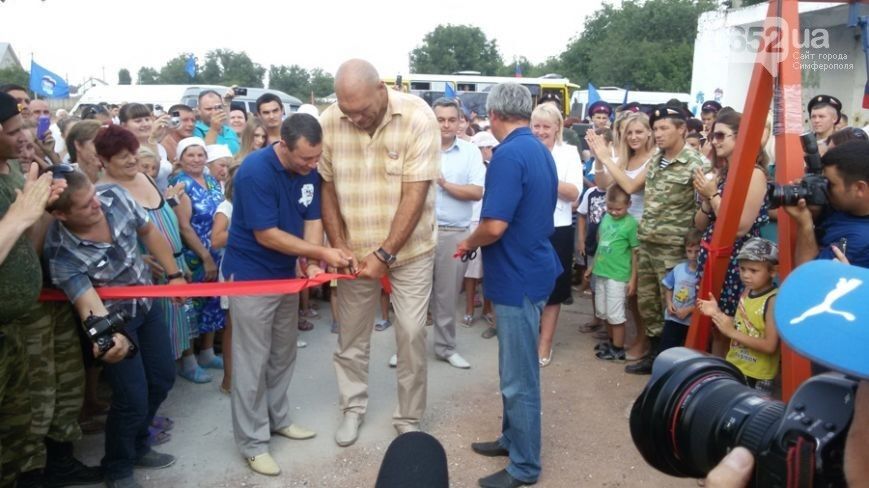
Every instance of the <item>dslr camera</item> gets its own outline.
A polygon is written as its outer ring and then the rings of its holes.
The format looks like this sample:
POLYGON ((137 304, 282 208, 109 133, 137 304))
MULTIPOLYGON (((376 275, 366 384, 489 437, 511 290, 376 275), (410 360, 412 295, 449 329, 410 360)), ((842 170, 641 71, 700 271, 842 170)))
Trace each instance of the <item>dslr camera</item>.
MULTIPOLYGON (((97 316, 91 313, 84 322, 84 327, 88 337, 93 343, 97 345, 101 356, 115 346, 113 335, 121 332, 128 319, 126 315, 118 312, 114 312, 104 316, 97 316)), ((135 349, 135 345, 131 342, 131 349, 130 354, 134 353, 135 349)))
POLYGON ((660 471, 673 476, 704 478, 734 446, 744 446, 755 456, 755 473, 750 486, 772 488, 797 486, 836 487, 845 486, 843 467, 844 444, 853 415, 857 383, 838 373, 829 373, 811 378, 799 387, 788 404, 774 400, 747 386, 743 374, 734 366, 717 357, 680 347, 665 350, 655 360, 651 379, 632 407, 630 418, 630 430, 634 443, 646 461, 660 471))
POLYGON ((807 205, 823 206, 827 203, 829 182, 824 175, 815 135, 810 132, 801 135, 800 140, 803 148, 806 171, 805 175, 798 184, 789 185, 769 184, 767 194, 770 208, 777 208, 781 206, 796 206, 800 199, 805 199, 807 205))

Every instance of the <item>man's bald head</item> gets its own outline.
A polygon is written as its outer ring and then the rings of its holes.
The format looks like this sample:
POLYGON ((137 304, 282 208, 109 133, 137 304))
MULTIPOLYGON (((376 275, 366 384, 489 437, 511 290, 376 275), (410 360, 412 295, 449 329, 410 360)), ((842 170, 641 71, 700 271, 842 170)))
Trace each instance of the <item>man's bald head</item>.
POLYGON ((335 88, 336 94, 344 91, 362 88, 369 90, 374 90, 382 82, 376 69, 370 62, 360 59, 352 59, 342 63, 336 74, 335 81, 335 88))
POLYGON ((386 86, 381 80, 377 71, 371 63, 360 59, 352 59, 343 63, 338 69, 335 80, 335 90, 338 106, 342 113, 347 116, 353 125, 372 134, 383 120, 389 100, 386 86))

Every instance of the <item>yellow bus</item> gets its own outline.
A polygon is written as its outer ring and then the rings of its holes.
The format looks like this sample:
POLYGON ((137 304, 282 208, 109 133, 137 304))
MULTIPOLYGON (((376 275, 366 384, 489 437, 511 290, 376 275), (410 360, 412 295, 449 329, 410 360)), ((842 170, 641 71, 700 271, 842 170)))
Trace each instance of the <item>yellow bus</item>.
POLYGON ((564 117, 569 116, 571 95, 580 87, 557 75, 549 75, 539 78, 482 76, 473 72, 460 72, 448 75, 428 74, 409 74, 381 78, 386 84, 396 89, 419 96, 430 104, 445 94, 449 85, 468 110, 484 116, 486 112, 485 101, 491 88, 498 84, 508 82, 518 83, 527 87, 531 93, 535 107, 541 99, 556 96, 560 104, 564 117))

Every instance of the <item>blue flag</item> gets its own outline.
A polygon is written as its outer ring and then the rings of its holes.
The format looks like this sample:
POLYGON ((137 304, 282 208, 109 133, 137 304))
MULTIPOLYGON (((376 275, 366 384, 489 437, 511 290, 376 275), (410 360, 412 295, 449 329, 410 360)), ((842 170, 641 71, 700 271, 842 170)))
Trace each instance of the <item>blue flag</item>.
POLYGON ((456 97, 456 92, 452 85, 454 85, 449 81, 445 83, 445 88, 444 97, 448 99, 455 99, 456 97))
POLYGON ((189 75, 191 79, 195 77, 196 73, 196 65, 194 56, 190 55, 187 59, 185 67, 185 72, 189 75))
POLYGON ((31 60, 31 65, 29 85, 30 90, 38 96, 46 98, 69 98, 69 86, 66 81, 54 73, 44 68, 31 60))
POLYGON ((588 98, 586 108, 586 113, 588 117, 588 108, 594 103, 601 100, 601 98, 597 91, 596 87, 590 83, 588 85, 588 98))

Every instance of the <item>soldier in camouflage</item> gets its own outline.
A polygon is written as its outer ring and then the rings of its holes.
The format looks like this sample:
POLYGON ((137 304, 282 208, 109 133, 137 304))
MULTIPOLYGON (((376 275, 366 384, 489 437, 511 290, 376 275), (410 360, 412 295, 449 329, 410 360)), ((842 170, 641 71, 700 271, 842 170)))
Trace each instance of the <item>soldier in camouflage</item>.
POLYGON ((650 120, 658 150, 650 161, 646 178, 643 217, 638 230, 640 245, 638 253, 638 285, 637 290, 640 314, 651 344, 650 353, 640 361, 625 367, 626 373, 639 374, 650 374, 653 361, 658 351, 658 340, 663 329, 664 314, 663 305, 664 292, 662 280, 668 271, 684 259, 683 244, 684 235, 693 227, 693 218, 697 206, 692 179, 695 168, 709 169, 711 163, 685 143, 686 130, 686 114, 680 107, 662 105, 653 110, 650 120))

